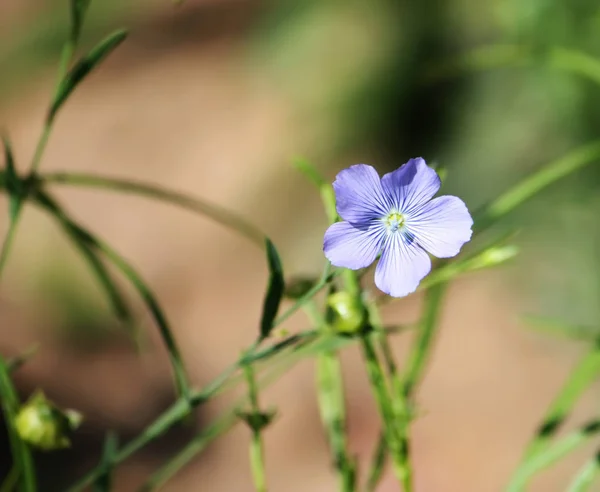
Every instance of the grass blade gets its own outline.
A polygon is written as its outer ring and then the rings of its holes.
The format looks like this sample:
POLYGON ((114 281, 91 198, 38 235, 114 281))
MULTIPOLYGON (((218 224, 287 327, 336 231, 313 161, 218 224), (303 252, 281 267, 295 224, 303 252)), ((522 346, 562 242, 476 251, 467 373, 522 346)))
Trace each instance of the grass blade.
POLYGON ((89 53, 76 63, 74 67, 70 70, 60 84, 53 102, 49 110, 47 117, 48 122, 53 121, 57 113, 68 98, 82 81, 113 51, 124 41, 127 36, 127 32, 123 30, 119 30, 110 35, 96 46, 89 53))
POLYGON ((269 336, 274 326, 274 324, 283 296, 285 288, 283 269, 279 255, 273 243, 268 239, 266 239, 266 244, 267 258, 270 275, 267 291, 264 301, 260 327, 260 335, 259 340, 264 340, 269 336))

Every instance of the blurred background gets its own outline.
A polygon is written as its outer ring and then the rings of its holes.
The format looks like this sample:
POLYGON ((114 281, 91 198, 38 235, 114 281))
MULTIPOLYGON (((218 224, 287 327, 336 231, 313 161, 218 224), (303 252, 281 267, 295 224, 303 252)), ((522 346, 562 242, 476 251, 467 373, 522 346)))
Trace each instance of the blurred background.
MULTIPOLYGON (((187 0, 179 6, 168 0, 93 0, 82 38, 83 51, 116 27, 129 27, 132 35, 76 92, 59 115, 41 170, 89 171, 144 180, 204 198, 239 212, 267 232, 280 249, 288 275, 318 273, 322 265, 322 236, 327 224, 317 192, 290 164, 297 155, 307 158, 329 179, 348 164, 370 163, 384 173, 419 155, 448 169, 442 192, 460 195, 473 211, 535 169, 596 138, 600 122, 600 85, 588 78, 554 67, 550 54, 557 47, 600 57, 600 7, 594 0, 492 0, 344 0, 187 0), (538 54, 531 63, 504 63, 502 54, 518 43, 538 54), (480 53, 463 63, 454 61, 467 53, 480 53)), ((600 317, 600 222, 600 169, 591 166, 547 190, 497 227, 518 229, 522 253, 510 267, 468 276, 454 283, 444 309, 441 332, 418 401, 420 414, 413 431, 417 491, 501 491, 544 411, 587 343, 530 329, 521 321, 524 314, 545 315, 594 331, 600 317)), ((46 215, 27 207, 0 291, 0 353, 10 357, 39 341, 38 354, 14 375, 23 399, 39 386, 60 405, 81 410, 86 419, 70 450, 36 455, 42 491, 60 491, 97 462, 106 429, 115 429, 123 443, 136 435, 174 399, 167 357, 149 316, 141 314, 150 343, 141 356, 113 322, 108 306, 78 255, 46 215)), ((255 337, 267 275, 262 252, 243 239, 205 219, 167 205, 104 191, 56 188, 56 194, 72 213, 130 260, 154 289, 173 325, 195 385, 200 386, 214 378, 255 337)), ((18 169, 27 170, 54 85, 59 54, 68 30, 68 2, 55 0, 1 0, 0 5, 0 126, 12 136, 18 169)), ((313 387, 313 365, 307 360, 262 394, 262 403, 278 408, 278 419, 266 432, 268 479, 273 492, 335 491, 335 482, 319 422, 313 387)), ((248 430, 239 424, 169 482, 163 490, 252 491, 247 455, 248 430)), ((232 401, 230 395, 201 408, 195 425, 181 426, 119 467, 115 490, 131 491, 232 401)), ((377 420, 358 354, 351 348, 344 353, 352 450, 367 461, 378 434, 377 420)), ((586 448, 535 480, 531 491, 560 491, 594 448, 586 448)), ((417 295, 387 305, 384 316, 390 323, 416 320, 421 300, 417 295)), ((583 421, 597 412, 597 387, 582 403, 571 424, 583 421)), ((3 437, 0 474, 8 472, 10 453, 3 437)), ((291 330, 306 328, 308 321, 299 314, 285 326, 291 330)), ((410 337, 398 337, 394 345, 401 360, 410 337)), ((379 490, 396 492, 398 485, 388 476, 379 490)), ((2 228, 8 227, 7 200, 3 200, 2 228)))

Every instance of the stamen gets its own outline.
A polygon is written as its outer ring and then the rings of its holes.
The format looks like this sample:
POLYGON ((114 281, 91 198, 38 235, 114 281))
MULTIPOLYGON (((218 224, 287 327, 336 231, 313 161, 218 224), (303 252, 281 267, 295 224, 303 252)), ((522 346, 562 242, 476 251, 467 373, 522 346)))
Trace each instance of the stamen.
POLYGON ((384 222, 389 232, 394 233, 403 227, 406 221, 405 216, 398 212, 393 212, 384 217, 384 222))

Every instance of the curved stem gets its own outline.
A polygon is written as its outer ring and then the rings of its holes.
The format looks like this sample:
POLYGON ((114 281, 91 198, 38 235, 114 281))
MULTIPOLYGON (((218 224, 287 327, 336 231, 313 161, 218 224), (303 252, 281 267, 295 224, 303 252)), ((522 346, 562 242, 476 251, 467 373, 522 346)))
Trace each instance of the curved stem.
POLYGON ((241 234, 264 250, 266 236, 262 231, 245 219, 235 213, 215 204, 174 191, 150 184, 137 181, 84 173, 76 173, 58 172, 35 176, 39 183, 52 183, 76 186, 80 186, 106 189, 110 191, 120 191, 140 195, 174 204, 205 216, 232 230, 241 234))

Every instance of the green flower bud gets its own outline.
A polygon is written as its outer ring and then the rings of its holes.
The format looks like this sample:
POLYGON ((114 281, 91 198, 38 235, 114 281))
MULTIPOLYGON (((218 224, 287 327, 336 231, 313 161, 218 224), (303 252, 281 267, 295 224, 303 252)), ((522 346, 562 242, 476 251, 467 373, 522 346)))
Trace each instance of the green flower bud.
POLYGON ((366 311, 360 299, 353 295, 345 291, 341 291, 330 294, 327 299, 328 313, 328 318, 329 324, 333 327, 336 332, 347 333, 355 333, 361 330, 365 326, 366 318, 366 311))
POLYGON ((21 408, 15 419, 15 425, 18 433, 22 440, 37 448, 47 451, 65 448, 71 446, 69 435, 81 424, 82 418, 80 413, 73 410, 61 410, 48 400, 41 391, 36 391, 21 408))

